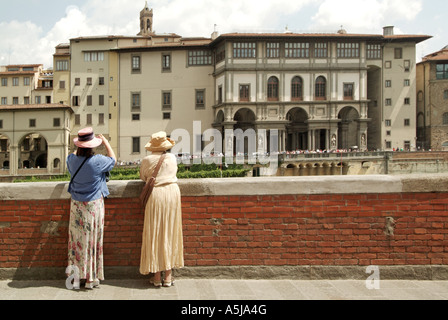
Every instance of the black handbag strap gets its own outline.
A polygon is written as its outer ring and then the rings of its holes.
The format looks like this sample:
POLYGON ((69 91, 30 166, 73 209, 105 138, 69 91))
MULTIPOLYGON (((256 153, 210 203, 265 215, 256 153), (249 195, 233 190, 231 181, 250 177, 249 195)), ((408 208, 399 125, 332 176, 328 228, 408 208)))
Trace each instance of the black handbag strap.
POLYGON ((88 158, 86 157, 85 159, 74 175, 72 177, 70 183, 72 183, 74 179, 79 172, 80 170, 83 166, 87 160, 88 158))

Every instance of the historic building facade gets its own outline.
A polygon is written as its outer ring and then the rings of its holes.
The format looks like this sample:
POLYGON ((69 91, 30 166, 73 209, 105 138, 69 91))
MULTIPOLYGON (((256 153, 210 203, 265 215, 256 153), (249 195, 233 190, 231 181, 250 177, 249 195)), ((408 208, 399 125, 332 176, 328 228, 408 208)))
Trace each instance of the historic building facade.
POLYGON ((417 113, 418 123, 417 127, 418 135, 418 143, 420 148, 428 150, 448 151, 448 46, 441 50, 426 56, 422 60, 417 66, 417 113))
POLYGON ((71 120, 73 112, 70 106, 65 104, 53 103, 53 70, 43 70, 42 65, 10 65, 0 68, 0 76, 1 80, 0 91, 0 175, 63 174, 66 169, 65 160, 68 155, 68 140, 71 129, 71 120))
POLYGON ((163 130, 170 134, 179 128, 190 134, 189 149, 183 152, 191 152, 194 145, 206 146, 202 133, 211 127, 223 133, 227 129, 251 129, 264 136, 256 143, 264 145, 264 150, 269 150, 269 128, 278 130, 278 151, 358 149, 367 150, 402 148, 413 150, 416 142, 416 44, 431 37, 422 35, 394 35, 393 27, 386 27, 383 34, 373 35, 351 34, 342 29, 333 34, 298 34, 294 33, 250 34, 233 33, 220 35, 215 31, 210 38, 185 38, 175 34, 156 34, 153 30, 153 11, 146 6, 140 13, 140 32, 135 36, 78 37, 58 46, 54 55, 54 67, 52 99, 62 105, 70 106, 73 112, 69 125, 71 132, 68 145, 79 129, 88 126, 108 137, 120 161, 137 161, 148 155, 144 147, 152 133, 163 130))

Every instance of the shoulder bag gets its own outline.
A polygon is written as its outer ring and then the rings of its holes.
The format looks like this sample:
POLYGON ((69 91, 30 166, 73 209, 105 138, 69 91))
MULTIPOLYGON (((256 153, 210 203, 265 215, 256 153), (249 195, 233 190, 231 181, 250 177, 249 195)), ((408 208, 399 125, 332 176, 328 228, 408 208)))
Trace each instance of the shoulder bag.
POLYGON ((155 185, 156 179, 157 176, 161 166, 166 156, 165 152, 160 158, 156 168, 155 169, 152 176, 148 182, 145 185, 140 195, 140 202, 142 206, 142 207, 146 207, 146 203, 147 203, 155 185))

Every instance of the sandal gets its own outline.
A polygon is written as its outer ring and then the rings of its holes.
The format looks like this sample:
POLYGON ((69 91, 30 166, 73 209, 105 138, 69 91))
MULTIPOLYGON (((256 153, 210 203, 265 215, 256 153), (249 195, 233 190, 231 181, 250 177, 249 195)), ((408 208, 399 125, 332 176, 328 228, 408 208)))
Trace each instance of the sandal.
POLYGON ((170 287, 174 285, 175 281, 174 277, 171 276, 170 279, 171 277, 170 281, 169 281, 165 279, 163 282, 163 287, 170 287))
POLYGON ((94 280, 93 282, 89 282, 87 283, 86 281, 85 288, 88 289, 99 288, 99 284, 100 284, 99 280, 94 280))
POLYGON ((151 284, 158 288, 162 287, 162 282, 160 279, 159 282, 157 282, 154 280, 154 276, 153 278, 151 278, 149 282, 151 283, 149 284, 151 284))

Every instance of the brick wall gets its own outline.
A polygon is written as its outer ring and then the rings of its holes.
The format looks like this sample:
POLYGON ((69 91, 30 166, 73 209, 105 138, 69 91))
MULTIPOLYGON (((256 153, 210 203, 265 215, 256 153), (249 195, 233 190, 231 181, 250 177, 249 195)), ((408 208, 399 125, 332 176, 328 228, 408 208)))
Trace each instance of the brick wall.
MULTIPOLYGON (((258 266, 393 266, 448 265, 448 176, 441 175, 433 178, 393 178, 394 180, 365 180, 369 177, 346 178, 338 185, 334 179, 331 189, 327 178, 305 178, 271 179, 268 184, 265 178, 244 180, 215 180, 181 182, 184 234, 185 262, 187 267, 258 266), (385 235, 387 217, 396 221, 393 235, 385 235), (296 188, 309 190, 304 193, 296 188)), ((0 269, 16 268, 66 267, 68 225, 70 201, 65 192, 67 185, 47 184, 40 186, 30 184, 12 185, 0 184, 0 250, 0 269)), ((135 267, 139 265, 143 214, 136 198, 142 184, 126 182, 113 182, 111 186, 112 197, 106 200, 106 217, 104 247, 105 265, 111 267, 135 267)))

